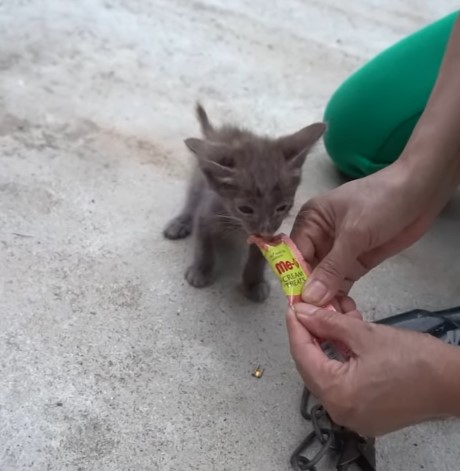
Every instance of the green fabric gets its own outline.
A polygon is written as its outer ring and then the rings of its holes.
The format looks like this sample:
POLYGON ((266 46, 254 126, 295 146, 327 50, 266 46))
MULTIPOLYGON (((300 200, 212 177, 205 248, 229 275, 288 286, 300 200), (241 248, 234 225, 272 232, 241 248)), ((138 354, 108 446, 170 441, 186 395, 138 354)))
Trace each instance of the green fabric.
POLYGON ((422 29, 397 43, 377 56, 347 79, 333 95, 325 111, 324 119, 328 126, 324 139, 326 149, 331 158, 340 171, 353 178, 363 177, 381 169, 396 160, 405 146, 419 118, 425 107, 438 73, 453 25, 458 15, 456 12, 422 29))

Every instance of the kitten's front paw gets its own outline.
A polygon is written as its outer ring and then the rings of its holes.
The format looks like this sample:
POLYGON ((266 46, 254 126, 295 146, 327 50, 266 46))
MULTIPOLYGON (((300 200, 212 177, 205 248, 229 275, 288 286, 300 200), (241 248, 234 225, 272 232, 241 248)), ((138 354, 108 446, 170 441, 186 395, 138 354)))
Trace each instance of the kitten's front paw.
POLYGON ((190 285, 196 288, 201 288, 210 285, 213 281, 211 273, 205 273, 194 265, 191 265, 187 270, 185 274, 185 278, 190 285))
POLYGON ((270 288, 269 284, 265 281, 260 282, 256 283, 249 286, 244 286, 244 292, 247 298, 255 302, 260 303, 264 301, 268 298, 270 292, 270 288))
POLYGON ((164 237, 168 239, 175 240, 184 238, 188 236, 192 231, 192 226, 193 222, 191 217, 180 215, 170 221, 165 228, 163 232, 164 237))

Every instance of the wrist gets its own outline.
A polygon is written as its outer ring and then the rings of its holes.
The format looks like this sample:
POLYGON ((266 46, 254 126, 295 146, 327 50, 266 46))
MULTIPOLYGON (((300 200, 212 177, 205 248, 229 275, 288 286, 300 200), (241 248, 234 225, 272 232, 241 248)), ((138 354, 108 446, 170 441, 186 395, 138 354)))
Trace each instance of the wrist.
POLYGON ((457 142, 453 142, 449 137, 443 135, 443 130, 437 128, 437 126, 427 124, 415 130, 409 141, 398 160, 396 161, 409 180, 413 181, 417 181, 429 188, 445 188, 452 192, 460 182, 460 148, 457 142))
POLYGON ((422 207, 425 203, 430 206, 439 206, 439 212, 455 191, 460 182, 460 153, 455 155, 448 153, 437 153, 431 148, 419 149, 414 146, 408 146, 394 164, 394 173, 398 172, 400 175, 399 179, 402 190, 409 201, 416 202, 417 207, 422 207))

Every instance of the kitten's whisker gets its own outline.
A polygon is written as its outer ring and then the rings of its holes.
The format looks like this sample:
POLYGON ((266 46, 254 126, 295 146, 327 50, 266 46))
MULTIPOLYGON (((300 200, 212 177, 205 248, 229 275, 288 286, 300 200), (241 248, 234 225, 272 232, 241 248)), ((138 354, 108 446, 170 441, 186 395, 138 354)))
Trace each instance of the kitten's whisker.
POLYGON ((224 236, 229 236, 239 233, 244 229, 241 227, 231 226, 233 227, 228 227, 224 228, 224 236))
POLYGON ((240 222, 230 221, 228 222, 223 222, 223 225, 230 228, 238 228, 238 229, 243 227, 242 223, 240 222))
POLYGON ((237 223, 241 224, 241 220, 233 216, 225 215, 217 215, 217 218, 226 221, 230 221, 239 222, 237 223))
POLYGON ((219 215, 218 218, 220 224, 225 228, 235 228, 233 227, 239 228, 243 227, 242 222, 238 218, 223 216, 223 217, 219 215))
POLYGON ((242 225, 228 225, 223 227, 225 229, 222 235, 223 235, 225 239, 229 238, 234 235, 240 233, 244 230, 242 225))

